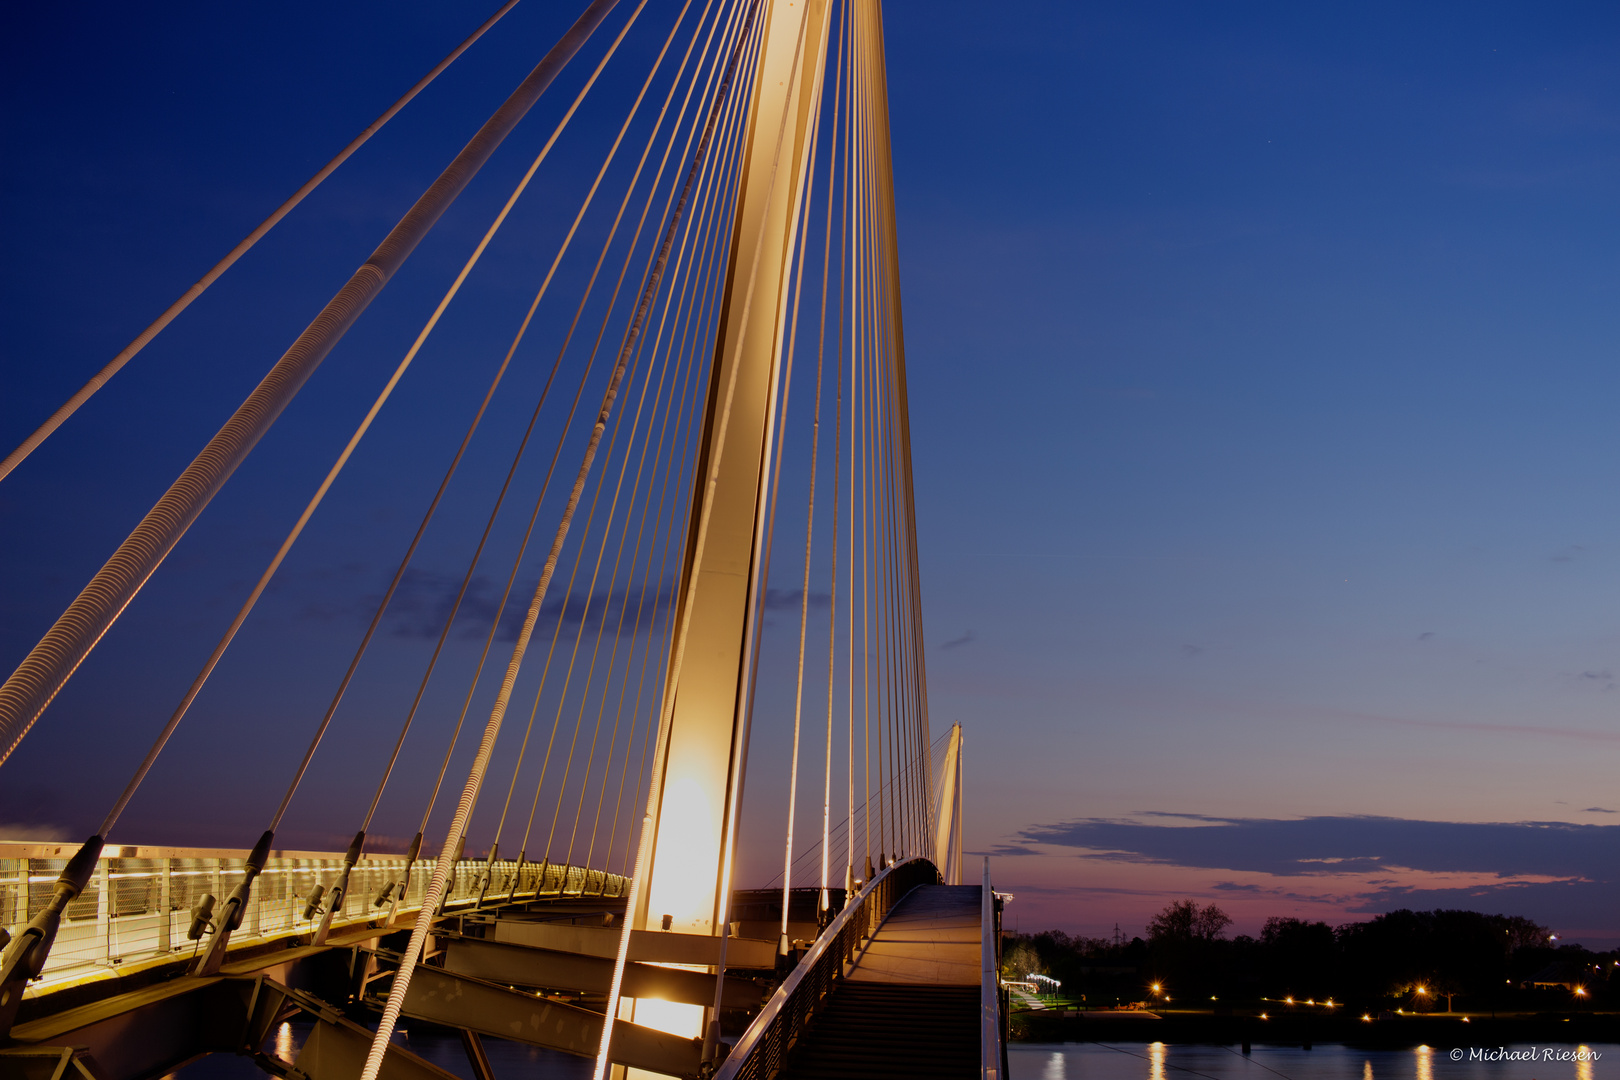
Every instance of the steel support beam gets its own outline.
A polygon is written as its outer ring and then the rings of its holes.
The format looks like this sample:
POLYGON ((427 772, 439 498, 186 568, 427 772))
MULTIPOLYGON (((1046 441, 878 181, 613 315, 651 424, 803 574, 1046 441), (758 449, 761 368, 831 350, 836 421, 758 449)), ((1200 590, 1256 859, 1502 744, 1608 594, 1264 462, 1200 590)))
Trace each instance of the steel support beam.
POLYGON ((476 1080, 495 1080, 492 1067, 482 1043, 482 1038, 477 1032, 462 1028, 460 1034, 463 1046, 476 1080))
MULTIPOLYGON (((416 967, 402 1008, 405 1016, 593 1058, 601 1040, 603 1017, 602 1013, 547 1000, 502 986, 461 976, 432 966, 416 967)), ((612 1062, 632 1068, 678 1077, 697 1077, 702 1043, 621 1020, 613 1025, 612 1062)))
MULTIPOLYGON (((619 929, 500 919, 494 926, 495 941, 611 959, 616 956, 621 934, 619 929)), ((698 965, 715 965, 719 958, 719 939, 713 936, 648 930, 632 931, 628 956, 629 960, 653 963, 698 965)), ((775 965, 776 941, 733 938, 728 943, 727 963, 729 967, 769 969, 775 965)))
POLYGON ((84 1047, 62 1046, 16 1048, 0 1050, 0 1078, 7 1080, 107 1080, 106 1075, 84 1047))
MULTIPOLYGON (((498 984, 606 995, 609 989, 614 965, 613 957, 592 956, 470 938, 443 939, 445 971, 498 984)), ((625 995, 701 1005, 713 1003, 716 977, 705 972, 634 962, 627 964, 622 986, 625 995)), ((724 982, 725 1005, 731 1008, 758 1008, 766 996, 761 986, 736 976, 724 982)))
MULTIPOLYGON (((266 1061, 267 1055, 261 1055, 256 1059, 264 1066, 291 1080, 350 1080, 359 1075, 367 1056, 374 1032, 344 1018, 332 1019, 322 1018, 316 1022, 298 1055, 295 1072, 276 1069, 273 1059, 266 1061)), ((380 1080, 459 1080, 455 1075, 438 1067, 397 1045, 389 1044, 379 1076, 380 1080)))

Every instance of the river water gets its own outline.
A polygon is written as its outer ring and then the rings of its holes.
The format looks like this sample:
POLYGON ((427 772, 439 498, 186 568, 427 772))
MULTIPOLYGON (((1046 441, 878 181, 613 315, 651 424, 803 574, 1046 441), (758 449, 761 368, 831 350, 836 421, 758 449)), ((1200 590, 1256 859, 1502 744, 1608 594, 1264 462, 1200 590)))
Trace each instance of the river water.
POLYGON ((1318 1044, 1313 1050, 1256 1045, 1246 1058, 1236 1047, 1126 1043, 1046 1044, 1014 1043, 1008 1049, 1010 1080, 1251 1080, 1597 1080, 1620 1077, 1620 1044, 1486 1047, 1421 1047, 1414 1050, 1364 1050, 1346 1046, 1318 1044))
MULTIPOLYGON (((1150 1043, 1013 1043, 1009 1048, 1010 1080, 1354 1080, 1620 1080, 1620 1044, 1515 1045, 1504 1048, 1423 1047, 1413 1050, 1363 1050, 1341 1045, 1319 1044, 1314 1048, 1254 1046, 1252 1054, 1244 1057, 1236 1047, 1150 1043)), ((591 1061, 489 1037, 483 1041, 496 1080, 584 1080, 591 1075, 591 1061)), ((396 1040, 434 1064, 468 1080, 473 1077, 459 1038, 431 1030, 409 1031, 409 1026, 396 1040)), ((192 1063, 164 1080, 260 1080, 264 1075, 248 1059, 220 1053, 192 1063)), ((306 1022, 280 1025, 266 1048, 291 1061, 309 1030, 306 1022)))

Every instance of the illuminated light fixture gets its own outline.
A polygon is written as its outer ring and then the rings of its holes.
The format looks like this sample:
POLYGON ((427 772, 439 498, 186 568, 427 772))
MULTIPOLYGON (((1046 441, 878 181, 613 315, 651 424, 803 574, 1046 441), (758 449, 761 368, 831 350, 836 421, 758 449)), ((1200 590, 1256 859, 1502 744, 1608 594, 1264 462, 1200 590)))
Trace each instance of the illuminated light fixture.
POLYGON ((1469 1018, 1465 1016, 1465 1017, 1462 1018, 1462 1022, 1466 1023, 1471 1022, 1469 1018))
POLYGON ((671 1002, 660 999, 644 998, 636 1000, 636 1023, 672 1034, 685 1035, 693 1030, 701 1030, 703 1010, 702 1006, 671 1002))
POLYGON ((1290 996, 1285 999, 1285 1003, 1289 1005, 1293 1005, 1295 1003, 1293 998, 1290 996))
POLYGON ((1362 1021, 1367 1022, 1371 1022, 1373 1018, 1372 1018, 1370 1014, 1364 1014, 1361 1019, 1362 1021))
POLYGON ((1260 1014, 1259 1019, 1264 1020, 1269 1020, 1269 1016, 1264 1012, 1260 1014))

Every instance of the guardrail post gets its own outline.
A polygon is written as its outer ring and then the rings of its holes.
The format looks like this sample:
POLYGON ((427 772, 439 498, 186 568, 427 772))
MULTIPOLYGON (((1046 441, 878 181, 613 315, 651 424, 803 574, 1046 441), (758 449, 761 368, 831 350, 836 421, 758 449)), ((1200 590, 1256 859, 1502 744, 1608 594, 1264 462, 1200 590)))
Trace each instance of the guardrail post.
POLYGON ((96 937, 102 948, 101 962, 109 964, 114 963, 112 924, 113 918, 110 888, 111 880, 110 867, 111 859, 104 857, 98 861, 96 875, 98 890, 96 924, 96 937))
POLYGON ((251 915, 248 921, 249 936, 260 936, 262 932, 262 915, 264 903, 263 886, 255 891, 251 898, 251 915))
POLYGON ((155 951, 161 955, 171 951, 172 933, 171 880, 173 859, 163 858, 155 861, 158 871, 158 892, 157 907, 159 917, 157 921, 157 937, 155 951))

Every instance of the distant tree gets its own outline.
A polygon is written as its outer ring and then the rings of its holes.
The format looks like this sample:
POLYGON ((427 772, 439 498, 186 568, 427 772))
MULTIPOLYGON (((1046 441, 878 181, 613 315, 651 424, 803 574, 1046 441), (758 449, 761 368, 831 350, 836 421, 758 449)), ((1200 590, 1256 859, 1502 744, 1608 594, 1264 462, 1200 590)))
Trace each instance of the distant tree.
POLYGON ((1549 929, 1527 918, 1520 916, 1496 916, 1495 918, 1504 932, 1509 954, 1523 948, 1536 948, 1545 947, 1549 940, 1549 929))
POLYGON ((1003 947, 1001 971, 1003 978, 1022 981, 1032 974, 1047 974, 1046 966, 1042 961, 1035 943, 1029 938, 1021 937, 1003 947))
POLYGON ((1151 920, 1146 928, 1149 943, 1202 941, 1207 942, 1221 939, 1234 920, 1215 904, 1201 907, 1192 899, 1171 902, 1151 920))
POLYGON ((1333 929, 1325 922, 1312 922, 1290 917, 1271 917, 1265 923, 1260 940, 1263 956, 1263 969, 1265 993, 1324 997, 1334 993, 1344 993, 1338 978, 1339 952, 1333 929))

